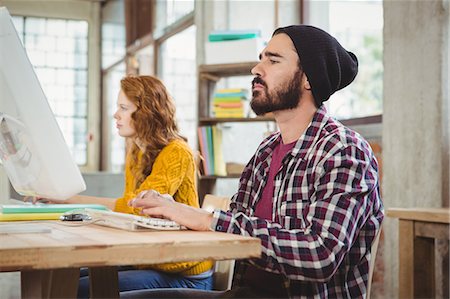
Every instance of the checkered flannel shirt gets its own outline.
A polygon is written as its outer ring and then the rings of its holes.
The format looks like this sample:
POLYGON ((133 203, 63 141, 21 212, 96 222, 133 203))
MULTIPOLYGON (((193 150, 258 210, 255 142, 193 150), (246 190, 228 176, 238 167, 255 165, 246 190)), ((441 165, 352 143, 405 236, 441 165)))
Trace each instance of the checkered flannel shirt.
POLYGON ((212 226, 213 230, 260 238, 262 245, 262 257, 249 262, 266 271, 280 274, 297 285, 302 283, 301 292, 297 286, 292 296, 299 297, 336 298, 349 298, 366 297, 371 245, 380 228, 384 215, 384 210, 379 191, 378 165, 375 157, 368 143, 357 133, 347 128, 327 114, 326 108, 322 106, 315 114, 312 121, 291 152, 284 157, 281 168, 275 176, 273 202, 272 222, 254 216, 255 207, 262 194, 268 176, 272 153, 276 146, 282 140, 279 132, 273 134, 263 141, 241 175, 239 190, 233 197, 229 212, 214 210, 212 226))

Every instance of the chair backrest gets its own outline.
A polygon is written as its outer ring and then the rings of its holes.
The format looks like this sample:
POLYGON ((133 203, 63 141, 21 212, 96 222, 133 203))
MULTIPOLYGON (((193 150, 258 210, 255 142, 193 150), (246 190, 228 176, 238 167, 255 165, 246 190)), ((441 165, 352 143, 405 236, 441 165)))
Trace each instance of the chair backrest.
MULTIPOLYGON (((218 290, 222 291, 226 290, 231 289, 235 260, 226 260, 224 261, 216 261, 214 266, 213 281, 213 290, 218 290)), ((230 198, 218 196, 207 194, 204 198, 202 205, 202 209, 209 211, 211 211, 215 209, 228 210, 230 202, 230 198)))
POLYGON ((230 198, 226 197, 212 195, 210 194, 206 194, 203 201, 202 205, 202 209, 209 211, 213 211, 215 209, 228 210, 230 202, 230 198))
POLYGON ((380 228, 372 244, 371 249, 371 259, 369 263, 369 273, 367 289, 367 294, 366 299, 370 299, 371 288, 373 275, 374 270, 377 251, 382 229, 380 228))

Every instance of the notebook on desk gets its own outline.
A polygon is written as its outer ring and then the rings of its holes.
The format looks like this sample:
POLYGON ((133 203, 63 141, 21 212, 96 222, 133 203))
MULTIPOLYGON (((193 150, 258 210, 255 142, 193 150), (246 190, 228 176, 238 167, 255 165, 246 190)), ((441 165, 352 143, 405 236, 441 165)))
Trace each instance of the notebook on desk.
POLYGON ((0 213, 4 214, 25 213, 63 213, 71 210, 88 208, 93 209, 107 210, 106 206, 95 204, 2 204, 0 207, 0 213))
POLYGON ((86 207, 85 211, 92 219, 92 223, 94 224, 116 228, 133 231, 164 230, 181 230, 186 228, 173 221, 165 219, 155 218, 148 217, 110 211, 90 209, 86 207))
POLYGON ((63 213, 69 211, 76 209, 90 208, 91 209, 107 210, 106 206, 95 204, 43 204, 20 203, 16 204, 0 204, 0 222, 5 221, 18 221, 41 220, 58 220, 63 213))

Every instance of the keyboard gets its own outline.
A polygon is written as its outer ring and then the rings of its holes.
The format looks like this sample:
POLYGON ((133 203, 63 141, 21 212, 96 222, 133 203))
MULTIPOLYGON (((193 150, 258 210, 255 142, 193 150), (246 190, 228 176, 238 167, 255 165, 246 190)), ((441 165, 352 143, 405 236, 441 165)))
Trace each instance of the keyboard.
POLYGON ((124 213, 110 211, 98 210, 86 208, 85 211, 92 219, 91 220, 93 224, 134 231, 157 230, 181 230, 185 228, 174 221, 169 220, 165 219, 155 218, 124 213))

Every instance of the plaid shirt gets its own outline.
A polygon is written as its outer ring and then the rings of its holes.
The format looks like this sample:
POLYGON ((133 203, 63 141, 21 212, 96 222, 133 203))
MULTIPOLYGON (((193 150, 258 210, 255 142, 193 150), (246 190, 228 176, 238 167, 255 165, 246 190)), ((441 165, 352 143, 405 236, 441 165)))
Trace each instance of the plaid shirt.
POLYGON ((383 205, 380 198, 377 161, 368 143, 357 133, 345 127, 328 115, 323 105, 315 114, 311 123, 289 154, 284 157, 281 168, 275 176, 272 217, 272 222, 253 216, 257 204, 266 183, 273 150, 282 139, 279 132, 273 134, 264 140, 242 173, 238 192, 234 195, 228 212, 218 210, 214 211, 213 230, 260 238, 262 246, 262 258, 249 261, 254 265, 266 271, 280 274, 301 288, 291 288, 291 295, 296 297, 341 298, 366 297, 371 246, 377 233, 380 229, 384 214, 383 205))

